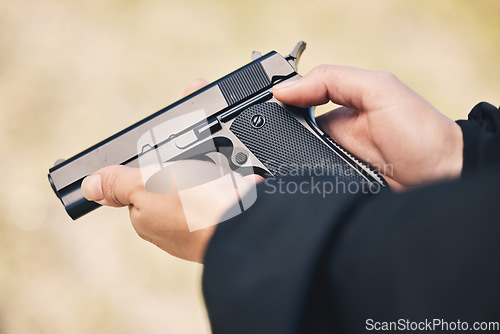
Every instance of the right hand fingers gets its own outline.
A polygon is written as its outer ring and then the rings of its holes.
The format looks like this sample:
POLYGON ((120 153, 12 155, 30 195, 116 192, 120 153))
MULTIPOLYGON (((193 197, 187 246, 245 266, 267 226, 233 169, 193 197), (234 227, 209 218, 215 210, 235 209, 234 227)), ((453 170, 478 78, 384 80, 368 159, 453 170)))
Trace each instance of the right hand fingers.
MULTIPOLYGON (((381 99, 386 101, 387 97, 387 92, 393 92, 394 88, 405 91, 406 87, 393 75, 389 73, 366 70, 351 67, 332 65, 320 65, 315 68, 309 73, 297 81, 289 81, 283 84, 275 86, 273 90, 274 96, 282 102, 293 105, 305 108, 324 104, 330 101, 349 108, 362 111, 374 106, 379 99, 370 98, 379 94, 384 95, 381 99)), ((406 93, 411 92, 408 88, 406 93)))

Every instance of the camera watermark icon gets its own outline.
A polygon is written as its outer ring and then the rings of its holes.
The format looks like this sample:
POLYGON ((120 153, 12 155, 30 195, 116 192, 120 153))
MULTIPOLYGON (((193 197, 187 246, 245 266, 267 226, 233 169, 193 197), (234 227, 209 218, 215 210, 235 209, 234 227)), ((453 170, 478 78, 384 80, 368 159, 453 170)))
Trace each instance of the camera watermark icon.
MULTIPOLYGON (((168 120, 158 125, 144 134, 138 141, 137 146, 141 174, 145 189, 153 193, 162 194, 178 194, 190 232, 195 231, 222 222, 239 214, 251 207, 256 200, 257 194, 255 183, 247 180, 239 172, 241 168, 231 169, 228 154, 231 155, 232 148, 217 146, 211 136, 206 115, 203 110, 198 110, 168 120)), ((252 164, 251 157, 244 163, 247 174, 252 164)))

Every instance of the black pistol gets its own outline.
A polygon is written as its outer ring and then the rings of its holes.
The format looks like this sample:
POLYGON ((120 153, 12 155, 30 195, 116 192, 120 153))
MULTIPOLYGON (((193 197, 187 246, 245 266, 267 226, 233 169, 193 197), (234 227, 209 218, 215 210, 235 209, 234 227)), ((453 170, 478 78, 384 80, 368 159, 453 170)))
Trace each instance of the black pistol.
POLYGON ((377 171, 348 152, 319 129, 314 120, 312 109, 303 109, 283 104, 273 97, 272 87, 281 82, 301 78, 297 71, 297 62, 305 47, 305 42, 299 42, 289 55, 283 56, 274 51, 262 55, 256 51, 252 55, 253 61, 229 74, 76 155, 64 161, 58 161, 54 167, 50 168, 48 176, 51 186, 72 219, 76 219, 99 207, 97 203, 85 200, 80 186, 84 178, 102 168, 111 165, 125 165, 133 167, 142 167, 153 162, 161 164, 167 161, 198 157, 214 149, 223 153, 230 168, 241 173, 257 173, 263 176, 270 177, 304 174, 338 177, 347 182, 366 185, 375 189, 388 189, 387 184, 377 171))

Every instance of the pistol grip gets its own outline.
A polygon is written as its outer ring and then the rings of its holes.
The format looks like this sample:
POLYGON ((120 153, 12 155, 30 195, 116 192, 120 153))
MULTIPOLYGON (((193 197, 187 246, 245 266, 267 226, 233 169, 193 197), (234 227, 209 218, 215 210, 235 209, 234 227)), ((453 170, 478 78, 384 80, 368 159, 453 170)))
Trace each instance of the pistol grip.
POLYGON ((254 105, 241 112, 231 125, 230 129, 234 134, 255 156, 259 161, 265 165, 273 176, 329 176, 339 178, 346 182, 377 184, 386 188, 385 180, 366 164, 346 151, 330 138, 320 136, 312 131, 312 127, 306 123, 307 111, 303 109, 291 111, 284 108, 292 108, 273 102, 267 102, 254 105))

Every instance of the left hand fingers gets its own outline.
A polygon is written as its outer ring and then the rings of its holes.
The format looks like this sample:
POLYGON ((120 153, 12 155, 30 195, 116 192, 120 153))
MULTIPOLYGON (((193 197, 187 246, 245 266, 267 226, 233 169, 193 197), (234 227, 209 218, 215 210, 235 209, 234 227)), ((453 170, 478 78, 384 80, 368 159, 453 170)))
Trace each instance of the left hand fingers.
POLYGON ((202 88, 208 84, 208 81, 204 79, 199 79, 195 81, 194 81, 190 84, 187 87, 184 92, 183 96, 186 96, 202 88))
POLYGON ((93 174, 85 178, 82 183, 82 190, 86 198, 91 201, 94 201, 102 205, 116 207, 127 206, 133 204, 135 194, 141 192, 145 192, 144 187, 139 169, 123 166, 109 166, 99 170, 93 174))

